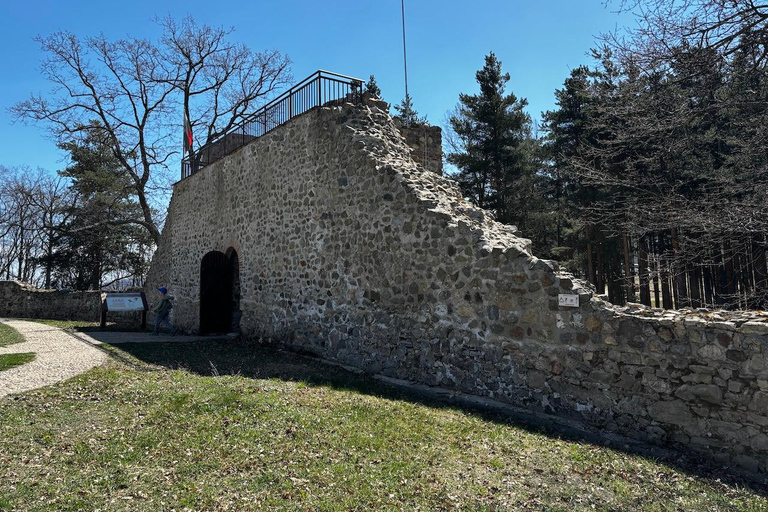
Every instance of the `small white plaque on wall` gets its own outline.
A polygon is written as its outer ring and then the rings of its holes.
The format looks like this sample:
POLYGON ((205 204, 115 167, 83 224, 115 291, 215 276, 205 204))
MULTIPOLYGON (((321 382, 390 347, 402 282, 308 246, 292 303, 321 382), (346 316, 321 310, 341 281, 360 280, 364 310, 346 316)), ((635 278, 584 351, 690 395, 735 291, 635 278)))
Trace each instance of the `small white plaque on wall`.
POLYGON ((558 305, 566 307, 579 307, 579 295, 575 294, 558 294, 558 305))

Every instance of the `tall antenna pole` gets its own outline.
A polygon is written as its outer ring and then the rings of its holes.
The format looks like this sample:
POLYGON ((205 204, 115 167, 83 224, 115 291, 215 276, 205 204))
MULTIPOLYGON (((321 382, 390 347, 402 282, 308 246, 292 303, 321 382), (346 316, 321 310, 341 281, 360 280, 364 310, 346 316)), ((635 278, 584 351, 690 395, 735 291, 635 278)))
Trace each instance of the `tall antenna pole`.
POLYGON ((407 68, 406 45, 405 21, 404 12, 404 0, 401 0, 402 29, 403 33, 403 47, 404 61, 405 83, 405 95, 408 99, 408 87, 407 68))

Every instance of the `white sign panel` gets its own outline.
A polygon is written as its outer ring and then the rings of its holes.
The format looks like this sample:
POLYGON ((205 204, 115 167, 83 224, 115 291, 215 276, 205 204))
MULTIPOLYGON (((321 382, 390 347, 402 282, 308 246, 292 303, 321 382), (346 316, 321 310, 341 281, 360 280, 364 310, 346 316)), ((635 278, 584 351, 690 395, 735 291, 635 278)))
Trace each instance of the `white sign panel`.
POLYGON ((558 294, 558 305, 566 307, 579 307, 579 295, 575 294, 558 294))
POLYGON ((140 294, 107 294, 106 298, 107 308, 109 312, 122 311, 143 311, 144 307, 142 299, 140 294))

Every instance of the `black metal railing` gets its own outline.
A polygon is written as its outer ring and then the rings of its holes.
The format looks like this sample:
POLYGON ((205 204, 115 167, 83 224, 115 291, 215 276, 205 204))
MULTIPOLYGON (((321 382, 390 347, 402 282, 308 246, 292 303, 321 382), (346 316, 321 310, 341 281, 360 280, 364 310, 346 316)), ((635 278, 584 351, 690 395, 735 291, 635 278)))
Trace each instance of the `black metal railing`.
POLYGON ((362 103, 362 80, 322 70, 318 70, 282 94, 237 125, 211 142, 203 146, 191 155, 184 158, 181 163, 181 179, 188 177, 204 167, 220 159, 296 117, 317 107, 339 105, 347 102, 357 104, 362 103))

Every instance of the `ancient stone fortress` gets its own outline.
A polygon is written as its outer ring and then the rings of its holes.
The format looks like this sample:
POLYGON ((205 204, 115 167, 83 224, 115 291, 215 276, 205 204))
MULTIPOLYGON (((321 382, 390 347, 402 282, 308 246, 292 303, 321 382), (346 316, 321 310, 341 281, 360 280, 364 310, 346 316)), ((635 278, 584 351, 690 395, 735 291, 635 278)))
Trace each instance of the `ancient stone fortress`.
POLYGON ((147 283, 148 298, 157 286, 167 285, 177 298, 174 321, 187 331, 214 332, 238 328, 244 336, 264 340, 383 375, 454 390, 572 418, 626 436, 700 452, 722 463, 768 474, 768 318, 759 314, 678 313, 614 307, 599 299, 587 287, 559 270, 557 264, 531 255, 529 241, 465 201, 453 182, 416 164, 407 143, 386 111, 373 101, 365 105, 314 109, 175 184, 164 231, 147 283), (576 307, 560 305, 561 293, 565 302, 578 298, 576 307))

